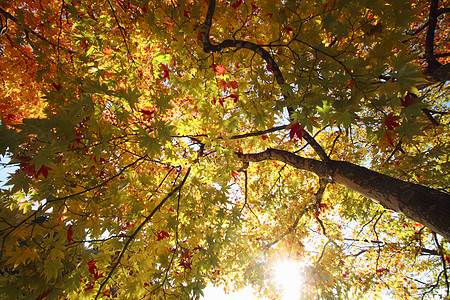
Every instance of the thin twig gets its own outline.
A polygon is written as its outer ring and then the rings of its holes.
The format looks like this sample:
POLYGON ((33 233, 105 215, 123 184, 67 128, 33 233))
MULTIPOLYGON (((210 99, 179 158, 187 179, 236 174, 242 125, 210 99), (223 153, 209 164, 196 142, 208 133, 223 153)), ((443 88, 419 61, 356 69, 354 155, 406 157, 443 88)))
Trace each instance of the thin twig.
POLYGON ((126 242, 121 252, 116 261, 112 267, 106 278, 105 278, 100 286, 95 299, 98 299, 101 294, 101 289, 105 286, 107 282, 112 276, 112 275, 117 268, 128 246, 134 239, 144 226, 151 220, 154 215, 164 204, 169 198, 182 188, 188 177, 190 173, 191 168, 188 168, 187 172, 181 183, 169 193, 161 201, 144 220, 137 228, 126 242))

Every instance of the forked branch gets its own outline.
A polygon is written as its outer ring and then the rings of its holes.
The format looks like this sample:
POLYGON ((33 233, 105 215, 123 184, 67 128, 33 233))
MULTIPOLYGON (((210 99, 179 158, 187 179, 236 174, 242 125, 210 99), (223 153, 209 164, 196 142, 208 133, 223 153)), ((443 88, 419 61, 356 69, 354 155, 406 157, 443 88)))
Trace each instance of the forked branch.
MULTIPOLYGON (((207 53, 214 52, 219 53, 228 48, 248 49, 258 54, 267 64, 274 74, 276 82, 281 86, 285 84, 285 80, 281 71, 278 65, 270 53, 260 45, 247 41, 232 39, 227 39, 218 44, 212 44, 210 38, 210 31, 216 3, 215 0, 209 0, 208 9, 202 29, 203 39, 203 50, 207 53)), ((322 147, 318 143, 308 132, 304 131, 304 138, 313 148, 321 159, 325 161, 329 159, 322 147)), ((286 91, 282 96, 286 99, 290 98, 290 96, 286 91)), ((294 111, 292 107, 287 107, 290 112, 294 111)))

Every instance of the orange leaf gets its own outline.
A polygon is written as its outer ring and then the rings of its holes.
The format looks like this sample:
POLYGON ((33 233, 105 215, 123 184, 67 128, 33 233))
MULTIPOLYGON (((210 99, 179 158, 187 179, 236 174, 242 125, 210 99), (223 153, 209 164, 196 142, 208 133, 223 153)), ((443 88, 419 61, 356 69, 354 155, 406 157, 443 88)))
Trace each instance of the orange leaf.
POLYGON ((225 75, 226 73, 226 68, 222 65, 214 65, 214 70, 217 74, 218 75, 225 75))

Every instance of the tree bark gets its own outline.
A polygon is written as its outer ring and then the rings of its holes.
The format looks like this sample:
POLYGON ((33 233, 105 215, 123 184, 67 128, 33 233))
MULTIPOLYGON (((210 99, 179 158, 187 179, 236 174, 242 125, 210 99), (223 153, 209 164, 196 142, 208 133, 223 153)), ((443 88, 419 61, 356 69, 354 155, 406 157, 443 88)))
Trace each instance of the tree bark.
POLYGON ((236 153, 241 160, 245 162, 255 162, 267 160, 277 160, 288 164, 296 168, 312 172, 322 178, 329 179, 381 204, 385 208, 401 213, 411 219, 424 225, 435 232, 450 240, 450 195, 431 188, 397 179, 348 162, 331 160, 323 161, 301 157, 287 151, 274 149, 269 149, 261 153, 249 154, 236 153))

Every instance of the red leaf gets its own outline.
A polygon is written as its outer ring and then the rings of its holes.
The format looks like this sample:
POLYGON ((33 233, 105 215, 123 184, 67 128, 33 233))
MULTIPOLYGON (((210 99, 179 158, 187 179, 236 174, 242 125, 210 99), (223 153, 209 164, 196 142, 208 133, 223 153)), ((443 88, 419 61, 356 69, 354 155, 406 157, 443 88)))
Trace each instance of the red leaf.
POLYGON ((191 262, 187 261, 183 261, 179 263, 179 265, 184 267, 186 269, 191 269, 191 262))
POLYGON ((321 203, 319 203, 318 208, 321 209, 326 209, 327 208, 327 204, 321 203))
POLYGON ((349 79, 346 83, 346 87, 344 88, 351 88, 355 86, 355 82, 352 78, 350 81, 349 79))
POLYGON ((418 99, 417 95, 408 92, 404 99, 400 99, 401 103, 402 106, 406 108, 407 107, 413 104, 418 101, 418 99))
POLYGON ((199 32, 197 35, 197 40, 201 41, 202 43, 203 41, 203 32, 199 32))
POLYGON ((243 3, 243 0, 238 0, 231 5, 231 6, 236 9, 237 8, 243 3))
POLYGON ((39 170, 38 170, 36 174, 36 179, 41 173, 46 179, 48 176, 48 171, 53 169, 50 169, 52 168, 47 167, 44 165, 42 165, 39 170))
POLYGON ((214 65, 214 70, 217 74, 218 75, 225 75, 226 73, 226 68, 222 65, 214 65))
POLYGON ((232 170, 231 174, 235 180, 238 175, 239 177, 239 174, 237 172, 233 171, 232 170))
POLYGON ((169 238, 170 236, 166 231, 162 230, 158 232, 157 237, 157 241, 159 241, 166 238, 169 238))
POLYGON ((67 240, 70 245, 73 236, 72 225, 70 225, 68 230, 67 233, 67 240))
POLYGON ((94 281, 95 281, 100 278, 103 277, 103 273, 99 274, 98 272, 95 272, 94 277, 94 281))
POLYGON ((88 262, 88 270, 90 274, 94 275, 94 282, 98 279, 102 277, 103 277, 103 273, 99 274, 98 271, 96 264, 97 261, 96 260, 92 260, 88 262))
POLYGON ((188 18, 190 17, 190 12, 185 10, 184 11, 184 16, 188 18))
POLYGON ((144 116, 143 115, 144 119, 148 119, 152 118, 155 112, 154 110, 140 110, 140 111, 144 116))
POLYGON ((169 72, 169 70, 167 66, 163 64, 160 64, 159 66, 163 71, 163 78, 170 79, 169 72))
POLYGON ((290 26, 289 26, 285 28, 285 30, 288 34, 289 33, 295 30, 290 26))
POLYGON ((269 139, 268 138, 268 136, 267 135, 263 135, 261 136, 263 140, 269 139))
POLYGON ((94 285, 93 284, 89 284, 84 290, 84 291, 88 291, 93 289, 94 287, 94 285))
POLYGON ((53 81, 52 86, 59 92, 60 91, 62 87, 61 84, 58 84, 54 82, 53 81))
POLYGON ((26 174, 27 175, 31 176, 35 176, 35 165, 33 164, 29 164, 29 162, 25 160, 21 159, 23 161, 19 164, 20 170, 21 172, 26 174))
POLYGON ((236 89, 238 88, 238 83, 235 81, 230 81, 228 84, 231 88, 236 89))
POLYGON ((392 146, 394 146, 393 138, 391 134, 391 132, 385 131, 383 138, 381 141, 384 142, 384 141, 389 143, 392 146))
POLYGON ((90 17, 94 20, 97 21, 97 19, 94 14, 92 10, 88 9, 87 8, 87 12, 90 17))
POLYGON ((300 127, 299 123, 294 123, 289 126, 290 130, 289 134, 291 139, 293 139, 296 135, 301 141, 303 133, 304 132, 306 131, 304 129, 300 127))
POLYGON ((272 72, 273 72, 273 71, 269 65, 266 65, 266 67, 267 71, 272 72))
POLYGON ((94 268, 97 261, 96 260, 92 260, 88 262, 88 265, 89 267, 94 266, 94 268))
POLYGON ((227 82, 223 80, 220 80, 218 81, 219 85, 219 90, 227 91, 228 84, 227 82))
POLYGON ((390 130, 392 130, 400 125, 399 124, 397 121, 401 118, 399 116, 395 116, 391 114, 393 113, 389 113, 386 117, 384 122, 386 127, 390 130))
POLYGON ((235 93, 233 93, 229 95, 231 96, 229 97, 233 98, 234 103, 236 103, 238 99, 239 96, 235 93))

